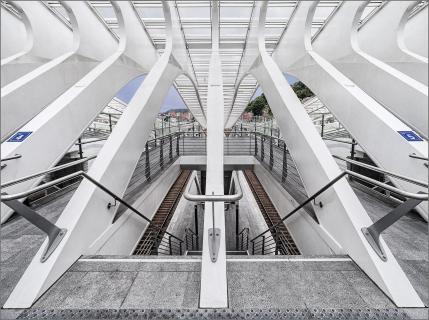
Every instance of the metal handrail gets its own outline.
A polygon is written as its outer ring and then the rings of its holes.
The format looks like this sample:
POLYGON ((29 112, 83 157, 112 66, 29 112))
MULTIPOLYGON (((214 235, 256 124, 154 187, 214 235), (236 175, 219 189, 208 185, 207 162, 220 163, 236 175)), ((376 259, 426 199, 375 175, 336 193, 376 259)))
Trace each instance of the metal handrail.
POLYGON ((189 183, 188 187, 184 194, 185 199, 189 201, 196 202, 204 202, 208 201, 213 202, 234 202, 239 200, 242 198, 243 194, 240 182, 236 172, 234 171, 232 174, 232 179, 237 187, 238 191, 236 194, 230 195, 205 195, 191 194, 190 189, 192 185, 192 182, 197 174, 195 170, 192 174, 190 179, 191 183, 189 183))
POLYGON ((357 161, 345 158, 335 155, 333 155, 334 158, 353 164, 362 167, 381 173, 400 179, 426 188, 428 187, 428 184, 424 182, 395 173, 364 163, 357 161))
MULTIPOLYGON (((85 158, 81 159, 58 166, 54 167, 50 169, 46 170, 21 178, 11 181, 5 183, 1 185, 1 188, 5 188, 9 186, 17 184, 25 181, 30 180, 39 176, 46 175, 44 174, 55 172, 63 169, 69 167, 82 163, 86 162, 95 158, 97 157, 95 156, 85 158)), ((50 186, 52 185, 51 183, 50 186)))
POLYGON ((307 204, 314 200, 318 196, 328 189, 342 178, 347 175, 353 176, 359 179, 364 181, 369 182, 378 186, 385 189, 408 198, 419 200, 428 200, 428 193, 412 193, 405 191, 401 190, 397 188, 362 175, 349 170, 345 170, 314 194, 290 212, 278 222, 263 232, 256 236, 250 240, 252 242, 256 239, 270 231, 274 229, 281 224, 288 218, 295 213, 301 209, 307 204))
POLYGON ((359 179, 373 184, 402 196, 412 199, 421 200, 423 201, 428 200, 428 194, 426 193, 413 193, 402 190, 382 182, 376 180, 365 176, 354 172, 349 170, 344 170, 344 172, 359 179))
POLYGON ((411 153, 413 154, 409 154, 409 157, 421 160, 428 161, 429 161, 429 159, 426 157, 419 156, 415 154, 411 153))
POLYGON ((7 157, 0 160, 1 162, 17 159, 22 157, 22 155, 20 154, 16 154, 13 156, 7 157))
POLYGON ((98 138, 100 139, 96 139, 88 141, 78 142, 74 144, 76 145, 81 145, 88 144, 96 142, 103 141, 107 140, 109 138, 98 138))
MULTIPOLYGON (((78 171, 69 175, 50 181, 49 183, 43 184, 34 188, 20 193, 12 194, 11 195, 2 193, 1 196, 1 201, 6 201, 18 199, 26 197, 31 194, 48 188, 53 185, 80 176, 84 177, 95 185, 102 190, 124 205, 129 209, 139 216, 145 220, 150 223, 153 221, 141 213, 136 209, 120 197, 108 189, 90 176, 86 172, 82 171, 78 171)), ((182 242, 184 241, 168 232, 163 230, 163 232, 182 242)), ((26 180, 21 179, 20 178, 21 182, 26 180)), ((17 183, 17 179, 14 184, 17 183)))

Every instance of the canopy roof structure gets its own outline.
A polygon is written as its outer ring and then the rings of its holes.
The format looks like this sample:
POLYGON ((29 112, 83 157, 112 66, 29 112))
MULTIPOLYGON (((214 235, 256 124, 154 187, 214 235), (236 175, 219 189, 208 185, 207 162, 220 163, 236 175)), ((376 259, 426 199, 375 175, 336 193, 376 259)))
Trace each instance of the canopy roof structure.
MULTIPOLYGON (((240 82, 239 75, 243 56, 246 49, 248 32, 255 4, 254 1, 220 1, 220 58, 221 56, 225 107, 225 123, 228 123, 229 117, 238 118, 254 94, 258 85, 254 77, 250 75, 240 82), (237 85, 239 87, 238 94, 234 97, 237 85)), ((203 107, 206 112, 207 86, 209 65, 212 41, 210 1, 179 1, 174 1, 181 25, 181 29, 196 80, 203 107)), ((272 54, 286 29, 289 21, 296 9, 298 1, 270 1, 268 6, 266 24, 266 43, 267 51, 272 54)), ((166 35, 165 30, 165 21, 161 1, 132 1, 146 30, 159 54, 164 51, 166 35)), ((312 25, 313 40, 316 38, 341 5, 343 1, 321 1, 318 5, 312 25)), ((175 86, 188 108, 194 113, 200 113, 200 107, 193 85, 187 77, 182 75, 176 79, 175 86)), ((94 10, 112 34, 119 39, 117 32, 117 20, 110 1, 88 1, 94 10)), ((366 23, 384 5, 385 1, 370 1, 361 18, 361 24, 366 23)), ((61 20, 70 27, 69 18, 66 11, 59 1, 44 1, 61 20)), ((415 14, 426 3, 422 1, 417 5, 411 16, 415 14)), ((12 6, 7 1, 3 1, 5 5, 14 10, 12 6)))

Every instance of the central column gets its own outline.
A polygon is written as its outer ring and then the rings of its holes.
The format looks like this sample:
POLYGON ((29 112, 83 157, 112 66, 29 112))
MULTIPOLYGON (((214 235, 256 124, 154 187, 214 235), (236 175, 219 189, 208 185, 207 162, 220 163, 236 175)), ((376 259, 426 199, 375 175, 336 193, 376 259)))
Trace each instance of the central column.
MULTIPOLYGON (((209 69, 207 105, 207 148, 206 181, 206 195, 224 195, 223 161, 224 109, 223 89, 220 58, 219 53, 219 12, 218 1, 212 2, 212 51, 209 69)), ((200 308, 225 308, 228 306, 226 268, 226 252, 225 229, 224 202, 205 202, 203 244, 201 275, 200 308), (218 239, 213 240, 211 236, 218 237, 218 239), (214 255, 214 250, 217 250, 217 256, 214 255), (211 235, 214 230, 215 234, 211 235)))

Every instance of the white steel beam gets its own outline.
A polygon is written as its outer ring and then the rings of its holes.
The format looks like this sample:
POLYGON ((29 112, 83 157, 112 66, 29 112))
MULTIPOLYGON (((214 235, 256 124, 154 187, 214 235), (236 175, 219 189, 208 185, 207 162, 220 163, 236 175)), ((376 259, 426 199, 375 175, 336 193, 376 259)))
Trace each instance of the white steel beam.
MULTIPOLYGON (((224 130, 224 96, 221 63, 219 53, 219 5, 218 1, 213 1, 211 6, 212 28, 212 51, 209 69, 207 104, 207 154, 210 155, 207 159, 206 172, 206 195, 224 195, 224 174, 223 170, 224 158, 223 142, 224 130)), ((203 246, 201 271, 200 308, 227 308, 228 304, 226 266, 226 243, 224 202, 205 202, 203 237, 203 246), (209 242, 212 241, 209 235, 209 231, 214 232, 213 228, 219 231, 220 242, 216 261, 212 261, 209 250, 209 242)))
MULTIPOLYGON (((404 33, 405 26, 408 21, 409 14, 419 1, 387 1, 383 8, 376 13, 368 22, 363 25, 358 34, 360 45, 363 51, 388 64, 424 84, 428 86, 428 62, 427 58, 411 52, 407 48, 405 44, 404 33)), ((424 33, 417 36, 423 41, 424 33)))
POLYGON ((14 80, 43 64, 71 50, 72 46, 72 31, 62 22, 40 1, 13 1, 13 4, 22 11, 22 19, 26 28, 27 36, 25 46, 23 50, 13 55, 1 60, 1 85, 4 86, 14 80))
MULTIPOLYGON (((427 176, 427 168, 422 161, 417 161, 409 156, 413 153, 421 157, 428 158, 428 144, 415 133, 411 128, 401 121, 376 101, 319 54, 314 51, 311 42, 311 23, 318 2, 305 1, 300 3, 273 57, 282 71, 294 75, 306 84, 318 97, 378 166, 386 170, 416 179, 427 176)), ((403 189, 413 192, 426 191, 422 187, 397 179, 392 179, 393 183, 403 189)), ((419 206, 419 212, 424 219, 428 219, 427 201, 419 206)))
MULTIPOLYGON (((252 26, 256 37, 249 41, 255 44, 249 51, 248 61, 252 66, 250 71, 256 78, 261 85, 299 172, 305 188, 308 194, 312 194, 331 181, 341 172, 305 110, 286 80, 281 69, 268 54, 265 49, 264 28, 267 4, 259 1, 257 7, 258 13, 252 26)), ((381 289, 399 306, 422 307, 422 302, 384 241, 381 241, 388 257, 386 261, 381 260, 363 236, 361 229, 373 223, 346 180, 342 179, 318 197, 317 202, 322 202, 323 206, 313 206, 321 226, 337 245, 354 260, 381 289)), ((311 20, 307 19, 314 3, 301 1, 286 31, 293 30, 290 35, 285 34, 282 40, 287 39, 287 43, 293 41, 293 49, 305 51, 311 46, 311 20)), ((281 42, 280 49, 277 53, 277 60, 286 61, 290 58, 303 64, 304 70, 313 62, 301 54, 298 58, 287 54, 281 42)), ((328 96, 340 95, 344 100, 343 87, 327 86, 328 96)), ((317 81, 330 84, 328 74, 320 78, 318 73, 314 73, 317 81)), ((343 80, 344 86, 350 83, 343 80)))
POLYGON ((27 36, 25 27, 18 15, 5 8, 2 1, 1 6, 1 46, 1 59, 7 58, 22 51, 24 48, 27 36))
MULTIPOLYGON (((167 24, 167 45, 164 53, 154 65, 128 105, 117 125, 88 172, 91 177, 118 195, 123 195, 127 187, 153 125, 155 118, 168 91, 176 77, 187 70, 186 64, 182 66, 178 63, 180 59, 174 49, 174 35, 177 31, 177 19, 170 2, 162 2, 167 24)), ((40 259, 45 243, 37 253, 5 304, 3 308, 29 308, 83 253, 91 253, 91 246, 111 224, 118 206, 108 209, 107 204, 113 201, 108 195, 85 179, 80 185, 58 220, 56 224, 68 230, 64 238, 50 257, 46 262, 41 263, 40 259)), ((140 52, 142 45, 136 45, 134 40, 143 38, 144 34, 137 27, 137 18, 129 2, 118 1, 113 4, 118 15, 123 18, 125 37, 133 43, 124 42, 121 47, 135 59, 142 59, 149 63, 151 58, 149 52, 140 52)), ((131 58, 122 56, 126 60, 131 58)))
POLYGON ((417 13, 411 17, 405 26, 404 31, 404 46, 411 52, 423 57, 428 58, 428 4, 426 3, 425 7, 417 13))
MULTIPOLYGON (((80 1, 63 1, 63 5, 67 11, 70 18, 73 32, 73 50, 46 63, 3 87, 1 91, 1 138, 2 142, 41 111, 60 95, 80 79, 99 63, 115 52, 118 46, 117 41, 94 14, 92 10, 86 2, 80 1)), ((45 16, 34 16, 34 23, 43 24, 45 16)))
MULTIPOLYGON (((127 6, 127 20, 120 16, 120 29, 121 39, 115 52, 100 63, 23 127, 19 132, 29 132, 30 134, 27 139, 16 142, 10 139, 2 143, 1 154, 3 158, 13 154, 19 154, 23 156, 17 161, 10 161, 1 172, 2 181, 8 181, 47 169, 57 163, 79 137, 86 128, 126 83, 149 70, 158 57, 150 41, 143 30, 136 12, 127 6)), ((7 192, 11 193, 23 191, 39 183, 41 179, 35 179, 7 188, 7 192)), ((13 212, 2 204, 1 223, 5 221, 13 212)), ((88 19, 86 15, 75 14, 76 19, 88 19)), ((122 12, 119 7, 115 6, 118 17, 122 12)), ((80 32, 92 32, 89 30, 80 30, 80 32)), ((77 11, 77 7, 72 7, 77 11)))
POLYGON ((358 29, 361 16, 367 5, 368 1, 345 1, 312 44, 315 51, 333 64, 339 70, 391 112, 421 135, 427 139, 428 135, 428 87, 387 64, 363 52, 359 45, 358 29))

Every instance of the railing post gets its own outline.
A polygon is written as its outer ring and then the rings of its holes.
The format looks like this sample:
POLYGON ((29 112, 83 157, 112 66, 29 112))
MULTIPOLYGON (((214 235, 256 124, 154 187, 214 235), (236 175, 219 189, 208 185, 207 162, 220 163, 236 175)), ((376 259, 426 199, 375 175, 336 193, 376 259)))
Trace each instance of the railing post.
POLYGON ((264 148, 264 144, 265 136, 263 135, 261 135, 261 160, 263 163, 264 159, 264 154, 265 156, 264 148))
POLYGON ((146 161, 145 170, 145 175, 147 180, 150 181, 150 175, 151 177, 150 170, 150 157, 149 152, 148 142, 146 142, 145 149, 145 157, 146 161))
POLYGON ((283 159, 282 176, 282 182, 285 182, 287 175, 287 170, 288 172, 287 165, 287 157, 286 144, 284 141, 283 146, 283 159))
POLYGON ((269 162, 270 170, 274 169, 273 168, 274 161, 273 156, 273 138, 271 135, 270 140, 270 157, 269 162))
POLYGON ((182 254, 182 243, 180 240, 179 245, 179 250, 181 256, 182 254))
POLYGON ((279 239, 277 230, 276 229, 275 236, 275 255, 278 255, 278 245, 279 239))
POLYGON ((176 154, 178 158, 180 155, 180 131, 177 135, 176 146, 176 154))
POLYGON ((79 151, 78 151, 80 159, 84 158, 83 157, 83 153, 82 144, 81 144, 82 142, 80 137, 78 140, 78 147, 79 151))
POLYGON ((198 205, 195 205, 194 208, 194 213, 195 229, 195 234, 197 238, 196 241, 196 247, 197 251, 199 250, 198 235, 198 205))
POLYGON ((323 139, 324 131, 324 120, 325 114, 322 114, 322 118, 321 129, 321 136, 323 139))
POLYGON ((252 242, 252 255, 256 254, 255 253, 255 244, 253 240, 252 242))
POLYGON ((160 140, 160 166, 162 170, 164 166, 163 150, 163 137, 161 137, 160 140))
POLYGON ((112 131, 112 123, 111 114, 110 113, 108 114, 109 120, 109 124, 110 134, 112 131))
POLYGON ((261 254, 264 255, 265 253, 265 235, 263 235, 262 238, 262 243, 261 254))
POLYGON ((235 228, 236 234, 236 250, 240 249, 239 248, 239 204, 238 200, 235 204, 235 216, 236 224, 235 228))
POLYGON ((169 251, 170 255, 173 255, 172 247, 171 234, 169 237, 169 251))
MULTIPOLYGON (((255 130, 254 136, 255 134, 254 149, 254 155, 257 156, 258 150, 257 139, 257 135, 255 130)), ((256 125, 256 122, 255 123, 256 125)))
POLYGON ((170 132, 169 137, 169 156, 170 162, 172 161, 173 157, 173 147, 172 136, 170 132))

